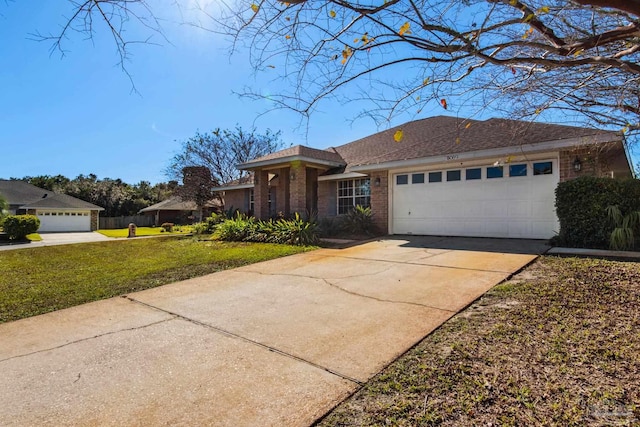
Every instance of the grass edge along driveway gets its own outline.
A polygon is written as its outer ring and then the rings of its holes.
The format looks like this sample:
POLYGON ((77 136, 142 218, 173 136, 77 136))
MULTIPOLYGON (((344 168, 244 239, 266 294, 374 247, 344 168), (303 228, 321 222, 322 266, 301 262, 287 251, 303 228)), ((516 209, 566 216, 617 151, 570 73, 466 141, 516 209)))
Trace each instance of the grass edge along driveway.
POLYGON ((11 321, 125 294, 240 266, 307 251, 314 248, 272 244, 205 241, 187 237, 162 237, 158 238, 115 241, 31 248, 0 252, 0 323, 11 321))

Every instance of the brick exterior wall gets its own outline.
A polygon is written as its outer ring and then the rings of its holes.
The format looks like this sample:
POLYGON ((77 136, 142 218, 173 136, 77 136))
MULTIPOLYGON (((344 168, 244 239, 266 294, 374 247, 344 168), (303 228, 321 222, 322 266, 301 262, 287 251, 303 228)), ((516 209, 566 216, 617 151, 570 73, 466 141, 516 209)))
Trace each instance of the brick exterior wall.
MULTIPOLYGON (((275 188, 276 214, 282 213, 286 217, 288 217, 290 213, 290 190, 289 183, 290 181, 289 168, 283 168, 278 171, 277 185, 275 188)), ((274 184, 273 180, 271 184, 274 184)))
POLYGON ((306 168, 306 198, 305 205, 306 211, 310 213, 317 212, 318 207, 317 204, 317 199, 318 191, 317 186, 318 170, 314 168, 306 168))
POLYGON ((236 190, 229 190, 225 191, 224 196, 224 209, 227 210, 232 208, 240 210, 240 212, 244 213, 248 213, 249 207, 248 208, 249 199, 249 195, 250 189, 240 189, 236 190))
POLYGON ((269 192, 268 171, 259 170, 254 172, 254 216, 259 219, 268 219, 270 214, 268 205, 269 197, 269 192))
POLYGON ((385 233, 389 232, 388 222, 389 218, 389 209, 388 176, 387 171, 383 171, 379 172, 370 173, 371 196, 371 207, 373 215, 373 220, 376 226, 381 232, 385 233), (375 184, 379 178, 379 185, 375 184))
POLYGON ((290 179, 290 208, 291 214, 296 213, 296 212, 304 216, 307 209, 306 203, 307 175, 305 165, 299 162, 292 162, 290 173, 292 175, 290 179))
POLYGON ((337 206, 336 202, 337 194, 337 186, 336 181, 318 181, 318 218, 333 217, 337 216, 337 206))
POLYGON ((560 151, 559 161, 560 173, 560 182, 562 182, 582 176, 608 176, 607 172, 609 171, 608 163, 605 156, 598 149, 598 147, 577 147, 571 149, 560 151), (581 163, 581 169, 578 173, 574 169, 574 162, 577 157, 581 163))

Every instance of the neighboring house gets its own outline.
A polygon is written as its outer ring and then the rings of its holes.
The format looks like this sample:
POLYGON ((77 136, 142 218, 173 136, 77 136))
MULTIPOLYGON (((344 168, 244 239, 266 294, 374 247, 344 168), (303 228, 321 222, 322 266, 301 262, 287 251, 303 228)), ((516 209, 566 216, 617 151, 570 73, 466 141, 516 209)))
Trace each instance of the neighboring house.
POLYGON ((0 180, 0 193, 6 200, 9 205, 9 214, 29 214, 36 215, 40 221, 39 232, 62 232, 85 231, 94 231, 98 229, 99 225, 98 217, 103 208, 68 195, 60 194, 40 188, 20 180, 0 180))
MULTIPOLYGON (((174 197, 140 210, 139 213, 146 215, 153 216, 155 225, 160 225, 164 223, 184 224, 191 223, 198 219, 199 213, 198 207, 194 201, 184 201, 179 197, 174 197)), ((204 218, 213 212, 219 211, 221 207, 221 203, 217 200, 211 200, 204 205, 202 214, 204 218)))
POLYGON ((256 217, 265 218, 276 212, 285 214, 317 212, 319 218, 337 216, 345 213, 356 205, 370 206, 380 230, 393 234, 409 234, 548 239, 560 230, 554 208, 557 183, 583 175, 632 177, 623 135, 614 132, 567 126, 500 119, 481 121, 439 116, 407 123, 344 145, 324 150, 295 146, 239 165, 239 169, 253 172, 254 180, 250 183, 233 183, 215 189, 222 192, 226 204, 254 213, 256 217), (400 129, 403 135, 398 143, 394 138, 400 129))

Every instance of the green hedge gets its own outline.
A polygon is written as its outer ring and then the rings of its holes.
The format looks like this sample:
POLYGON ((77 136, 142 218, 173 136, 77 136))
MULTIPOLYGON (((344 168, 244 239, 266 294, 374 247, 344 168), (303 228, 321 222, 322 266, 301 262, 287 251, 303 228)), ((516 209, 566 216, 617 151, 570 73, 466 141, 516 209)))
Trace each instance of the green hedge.
POLYGON ((560 225, 559 235, 554 238, 552 243, 559 246, 608 249, 611 233, 614 227, 608 219, 606 210, 608 206, 617 205, 624 215, 635 210, 640 210, 640 180, 635 179, 625 180, 616 180, 608 178, 582 177, 576 179, 560 183, 556 189, 556 210, 560 225))
POLYGON ((4 232, 8 235, 11 240, 20 240, 25 238, 29 234, 35 233, 38 229, 40 225, 40 220, 35 215, 9 215, 4 218, 3 225, 4 232))

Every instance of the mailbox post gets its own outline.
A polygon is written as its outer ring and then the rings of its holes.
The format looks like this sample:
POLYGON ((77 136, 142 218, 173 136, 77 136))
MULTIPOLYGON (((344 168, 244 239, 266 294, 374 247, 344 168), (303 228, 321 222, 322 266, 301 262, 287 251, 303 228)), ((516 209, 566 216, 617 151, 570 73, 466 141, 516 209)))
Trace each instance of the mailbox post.
POLYGON ((136 237, 136 226, 134 223, 130 223, 128 227, 128 238, 136 237))

